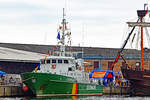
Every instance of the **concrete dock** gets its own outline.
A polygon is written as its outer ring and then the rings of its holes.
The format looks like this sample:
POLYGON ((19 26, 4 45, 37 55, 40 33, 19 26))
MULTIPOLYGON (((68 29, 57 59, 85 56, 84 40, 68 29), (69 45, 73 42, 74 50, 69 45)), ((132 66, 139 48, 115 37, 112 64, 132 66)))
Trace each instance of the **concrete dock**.
POLYGON ((4 75, 1 75, 0 78, 0 97, 6 97, 19 96, 23 96, 24 95, 22 87, 22 83, 21 78, 19 74, 8 74, 4 75))
MULTIPOLYGON (((24 91, 23 93, 22 87, 14 85, 0 85, 0 97, 13 97, 18 96, 16 97, 20 96, 24 96, 24 91)), ((129 89, 130 91, 129 87, 104 87, 103 90, 103 95, 129 95, 129 89)))
POLYGON ((128 87, 104 87, 103 90, 104 95, 129 95, 130 91, 130 88, 128 87))
POLYGON ((23 88, 15 85, 0 85, 0 97, 8 97, 19 96, 23 96, 24 95, 22 89, 23 88))

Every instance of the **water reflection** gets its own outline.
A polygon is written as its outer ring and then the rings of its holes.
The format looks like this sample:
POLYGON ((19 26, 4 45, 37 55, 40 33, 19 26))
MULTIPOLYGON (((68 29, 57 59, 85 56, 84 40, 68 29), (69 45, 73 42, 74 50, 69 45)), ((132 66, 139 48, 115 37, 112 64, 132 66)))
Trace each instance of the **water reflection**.
POLYGON ((26 100, 29 100, 30 99, 30 100, 81 100, 81 98, 86 98, 86 97, 82 97, 80 96, 80 97, 77 97, 77 96, 64 96, 62 97, 62 96, 59 96, 59 97, 44 97, 44 98, 43 97, 36 97, 36 98, 26 98, 26 100), (80 98, 80 99, 79 98, 80 98))
POLYGON ((0 100, 150 100, 150 97, 133 97, 123 96, 119 96, 115 95, 117 96, 82 96, 76 97, 78 96, 74 96, 70 97, 72 96, 64 97, 51 97, 41 98, 37 97, 39 98, 35 97, 31 97, 33 98, 29 97, 21 97, 7 98, 0 98, 0 100))
POLYGON ((72 96, 60 97, 54 97, 40 98, 25 98, 27 99, 24 98, 23 100, 150 100, 150 97, 136 97, 122 96, 115 95, 111 96, 80 96, 76 97, 78 96, 74 96, 70 97, 72 96))

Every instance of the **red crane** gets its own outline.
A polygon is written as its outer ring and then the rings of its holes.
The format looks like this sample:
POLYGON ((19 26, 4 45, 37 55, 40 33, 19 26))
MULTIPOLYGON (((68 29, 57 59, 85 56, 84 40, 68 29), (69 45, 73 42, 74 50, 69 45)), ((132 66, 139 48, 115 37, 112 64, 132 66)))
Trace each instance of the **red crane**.
MULTIPOLYGON (((125 47, 128 42, 129 39, 134 30, 136 26, 134 26, 129 34, 126 39, 123 45, 119 51, 116 57, 114 62, 112 64, 110 68, 110 70, 113 70, 114 66, 118 61, 118 60, 121 55, 121 54, 125 47)), ((137 23, 139 20, 138 18, 137 23)), ((123 58, 123 60, 124 60, 124 59, 123 58)))

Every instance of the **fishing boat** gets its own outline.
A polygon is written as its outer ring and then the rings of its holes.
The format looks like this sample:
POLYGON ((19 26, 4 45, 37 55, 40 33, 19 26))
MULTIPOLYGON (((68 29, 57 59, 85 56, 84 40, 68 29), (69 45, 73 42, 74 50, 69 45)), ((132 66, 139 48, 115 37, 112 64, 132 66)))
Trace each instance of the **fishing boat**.
MULTIPOLYGON (((118 54, 111 68, 113 69, 115 62, 116 64, 118 60, 120 56, 122 56, 121 57, 125 63, 125 66, 121 67, 122 72, 125 79, 129 80, 131 84, 130 87, 131 88, 130 91, 131 95, 139 95, 143 96, 145 95, 149 96, 150 94, 150 70, 148 66, 150 64, 146 64, 148 57, 146 61, 145 55, 149 56, 148 55, 143 53, 144 51, 143 40, 144 42, 144 32, 148 34, 148 29, 146 28, 150 27, 150 22, 146 22, 145 20, 146 16, 147 15, 149 11, 148 10, 148 6, 146 10, 145 8, 147 5, 146 3, 144 6, 144 10, 137 10, 138 19, 137 22, 127 22, 128 26, 131 27, 131 30, 126 39, 122 47, 118 53, 118 54), (131 68, 131 66, 126 62, 125 58, 122 54, 123 51, 126 45, 131 37, 131 36, 135 37, 136 33, 135 35, 131 33, 135 32, 135 29, 138 29, 138 36, 140 36, 140 50, 137 51, 140 51, 140 61, 138 67, 137 67, 135 63, 135 66, 131 68)), ((148 50, 147 48, 146 50, 148 50)))
POLYGON ((68 27, 67 29, 68 22, 66 22, 64 11, 64 8, 63 11, 63 18, 60 26, 59 27, 57 38, 59 43, 61 44, 60 46, 60 50, 59 55, 53 56, 55 55, 50 55, 40 60, 40 65, 39 67, 34 70, 36 71, 23 73, 22 72, 21 77, 23 82, 28 88, 28 89, 32 91, 34 95, 39 96, 82 96, 89 95, 87 96, 94 95, 102 95, 103 93, 103 86, 98 84, 98 81, 93 79, 89 79, 89 74, 84 72, 84 63, 83 59, 75 59, 75 57, 71 56, 67 56, 65 50, 65 41, 66 37, 69 37, 70 39, 71 32, 68 32, 68 27))

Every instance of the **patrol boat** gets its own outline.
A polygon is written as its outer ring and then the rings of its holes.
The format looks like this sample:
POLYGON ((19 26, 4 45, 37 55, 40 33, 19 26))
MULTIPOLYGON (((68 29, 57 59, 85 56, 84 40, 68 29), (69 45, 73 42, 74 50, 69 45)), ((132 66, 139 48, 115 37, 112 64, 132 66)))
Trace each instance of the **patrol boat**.
POLYGON ((57 38, 59 40, 60 46, 60 50, 59 55, 56 56, 50 55, 40 60, 40 64, 39 68, 36 68, 34 72, 30 72, 22 73, 21 76, 24 84, 32 91, 34 95, 39 96, 84 96, 89 95, 87 96, 94 95, 102 95, 103 93, 103 86, 99 84, 98 85, 98 81, 93 79, 89 79, 89 74, 84 72, 84 63, 83 59, 76 59, 72 56, 66 56, 65 49, 65 37, 69 37, 71 36, 71 32, 68 32, 68 31, 67 27, 68 23, 65 18, 64 9, 63 10, 63 17, 61 25, 59 28, 57 38))

